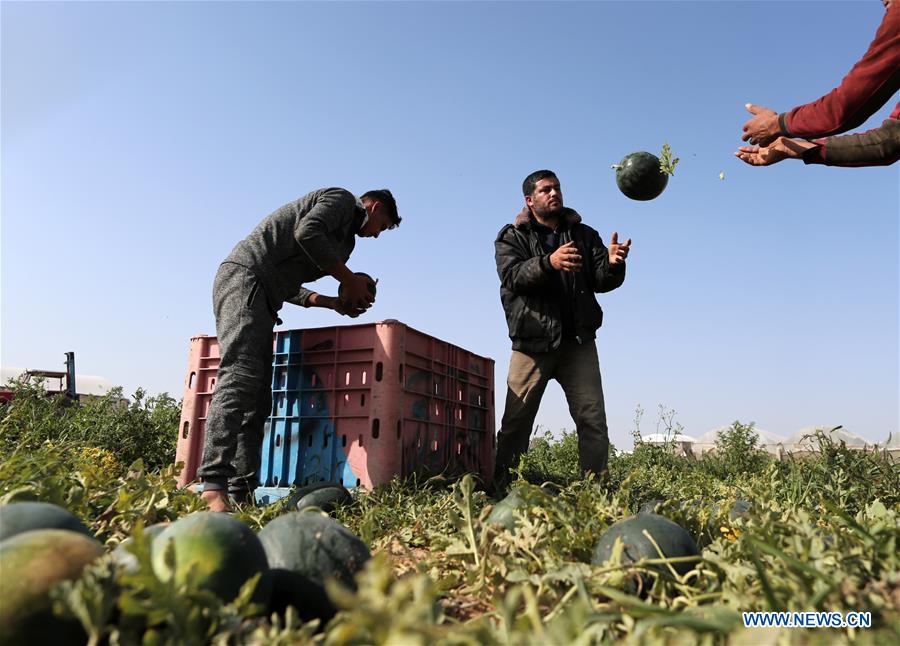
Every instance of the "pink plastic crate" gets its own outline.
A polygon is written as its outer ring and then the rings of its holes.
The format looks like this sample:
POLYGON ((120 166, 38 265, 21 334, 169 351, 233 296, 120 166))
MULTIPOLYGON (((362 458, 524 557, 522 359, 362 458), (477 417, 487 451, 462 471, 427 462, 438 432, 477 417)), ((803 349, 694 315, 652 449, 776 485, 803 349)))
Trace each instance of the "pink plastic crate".
MULTIPOLYGON (((492 473, 495 441, 494 414, 493 361, 423 333, 390 319, 379 323, 276 332, 274 346, 272 409, 264 439, 260 472, 261 487, 283 488, 323 480, 336 480, 347 486, 375 487, 398 475, 465 470, 480 474, 487 481, 492 473)), ((192 337, 176 460, 186 463, 179 482, 183 485, 195 480, 203 445, 204 422, 214 388, 219 350, 214 336, 192 337)))

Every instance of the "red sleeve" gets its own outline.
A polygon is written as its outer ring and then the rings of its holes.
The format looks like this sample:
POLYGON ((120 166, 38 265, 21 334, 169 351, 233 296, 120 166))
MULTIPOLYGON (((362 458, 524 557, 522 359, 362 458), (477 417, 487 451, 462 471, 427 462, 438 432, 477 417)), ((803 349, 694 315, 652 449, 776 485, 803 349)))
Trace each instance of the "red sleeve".
POLYGON ((782 128, 789 136, 808 138, 823 137, 843 132, 859 126, 891 98, 900 88, 900 3, 894 2, 887 10, 874 39, 863 57, 843 79, 840 85, 829 93, 813 102, 799 106, 780 116, 782 128))

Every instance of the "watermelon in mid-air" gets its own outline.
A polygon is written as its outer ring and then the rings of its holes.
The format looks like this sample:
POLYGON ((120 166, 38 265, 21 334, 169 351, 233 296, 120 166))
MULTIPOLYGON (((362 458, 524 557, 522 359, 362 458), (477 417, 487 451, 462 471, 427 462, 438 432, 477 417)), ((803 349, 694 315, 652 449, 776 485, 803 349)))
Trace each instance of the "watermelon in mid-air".
POLYGON ((617 186, 624 195, 633 200, 646 201, 654 199, 660 195, 666 187, 668 182, 668 174, 662 171, 659 157, 647 152, 641 151, 631 153, 625 156, 619 164, 615 166, 617 186))

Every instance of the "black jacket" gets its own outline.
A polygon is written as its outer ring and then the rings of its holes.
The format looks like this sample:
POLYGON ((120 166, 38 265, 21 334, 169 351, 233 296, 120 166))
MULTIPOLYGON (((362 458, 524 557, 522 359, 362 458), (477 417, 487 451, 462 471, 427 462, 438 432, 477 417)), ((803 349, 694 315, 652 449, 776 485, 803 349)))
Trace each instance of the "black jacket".
MULTIPOLYGON (((530 210, 526 206, 516 218, 514 223, 501 229, 495 241, 495 258, 501 285, 500 291, 513 349, 526 352, 543 352, 558 348, 562 337, 562 324, 559 304, 561 283, 556 271, 549 264, 549 254, 544 253, 538 234, 533 230, 530 210)), ((576 335, 579 342, 594 340, 596 331, 602 324, 603 313, 593 293, 612 291, 623 283, 625 275, 625 263, 609 266, 608 251, 597 231, 581 222, 581 216, 571 209, 565 209, 560 234, 560 246, 573 239, 582 257, 582 269, 578 272, 565 274, 571 296, 575 300, 573 309, 576 335)))

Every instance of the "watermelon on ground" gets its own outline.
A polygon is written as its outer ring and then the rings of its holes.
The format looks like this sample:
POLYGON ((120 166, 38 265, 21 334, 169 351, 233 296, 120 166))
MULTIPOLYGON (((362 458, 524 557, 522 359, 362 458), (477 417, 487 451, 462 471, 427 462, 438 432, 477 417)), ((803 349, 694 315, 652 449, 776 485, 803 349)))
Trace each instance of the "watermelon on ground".
POLYGON ((295 506, 297 511, 312 507, 316 507, 329 514, 333 512, 337 506, 347 504, 353 501, 352 497, 348 490, 341 485, 337 484, 318 488, 301 496, 295 506))
POLYGON ((92 534, 82 521, 65 509, 54 504, 42 502, 29 501, 11 503, 0 506, 0 542, 23 532, 41 529, 59 529, 77 532, 89 537, 93 538, 92 534))
POLYGON ((103 547, 98 541, 79 532, 57 529, 40 529, 21 533, 0 543, 0 575, 2 579, 0 590, 0 645, 25 644, 84 644, 88 638, 77 620, 64 619, 53 614, 50 591, 58 582, 78 579, 84 568, 104 553, 103 547))
MULTIPOLYGON (((128 548, 133 542, 133 538, 129 537, 123 541, 115 548, 111 554, 113 558, 125 572, 132 573, 138 570, 138 563, 137 558, 128 548)), ((171 523, 167 522, 163 522, 145 527, 143 531, 146 540, 150 541, 152 551, 152 543, 153 539, 164 531, 171 523)))
POLYGON ((525 501, 516 489, 514 490, 504 498, 495 504, 492 509, 485 522, 488 524, 495 524, 503 526, 507 530, 512 531, 516 525, 516 519, 514 515, 514 510, 522 508, 526 505, 525 501))
MULTIPOLYGON (((241 521, 228 514, 207 511, 193 513, 178 520, 167 527, 155 537, 152 543, 152 563, 155 574, 164 581, 174 577, 177 584, 183 584, 191 572, 193 585, 216 594, 224 602, 230 602, 237 596, 244 583, 258 573, 265 575, 268 569, 267 559, 261 543, 253 531, 241 521), (166 550, 170 544, 174 546, 175 565, 173 570, 166 561, 166 550)), ((254 600, 267 604, 269 595, 269 579, 263 575, 257 585, 254 600)))
MULTIPOLYGON (((667 558, 698 556, 699 550, 693 539, 687 531, 673 521, 652 513, 640 513, 619 521, 610 526, 597 542, 593 553, 592 564, 599 565, 606 563, 612 557, 613 547, 617 538, 621 539, 624 549, 621 558, 621 563, 633 563, 642 559, 661 559, 659 551, 644 534, 645 530, 649 533, 667 558)), ((679 562, 671 564, 675 571, 682 575, 695 568, 696 562, 679 562)))
POLYGON ((260 531, 259 537, 271 568, 274 588, 271 610, 282 611, 289 605, 293 605, 304 619, 319 618, 326 622, 336 610, 327 597, 324 586, 326 580, 333 579, 351 589, 355 589, 354 576, 370 557, 369 549, 358 537, 336 520, 312 511, 289 513, 275 518, 260 531))

